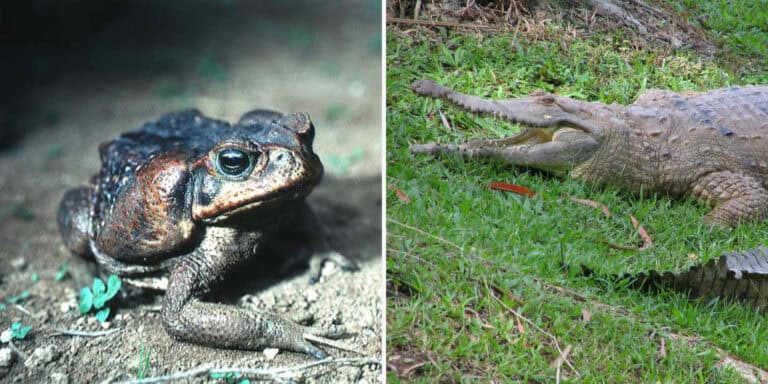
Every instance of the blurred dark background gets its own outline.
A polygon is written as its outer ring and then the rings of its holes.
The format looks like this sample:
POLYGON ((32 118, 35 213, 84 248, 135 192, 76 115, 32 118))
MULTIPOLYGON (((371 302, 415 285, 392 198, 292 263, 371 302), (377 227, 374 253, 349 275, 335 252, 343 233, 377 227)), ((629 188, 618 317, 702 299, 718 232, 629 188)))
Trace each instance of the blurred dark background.
MULTIPOLYGON (((333 33, 341 33, 338 21, 354 19, 375 25, 380 22, 380 1, 357 2, 353 1, 244 1, 230 0, 208 1, 122 1, 25 0, 0 2, 0 90, 0 150, 7 148, 38 124, 28 124, 24 116, 37 115, 43 119, 54 119, 41 109, 30 91, 50 85, 67 76, 87 74, 92 78, 108 80, 115 77, 140 78, 178 72, 187 72, 190 66, 201 68, 212 78, 223 72, 217 60, 200 59, 200 51, 215 52, 234 37, 252 39, 249 49, 269 51, 269 47, 289 47, 295 50, 304 50, 309 54, 323 46, 317 39, 333 39, 333 33), (326 31, 320 38, 317 33, 318 29, 326 31)), ((376 50, 382 41, 372 36, 369 49, 376 50)))

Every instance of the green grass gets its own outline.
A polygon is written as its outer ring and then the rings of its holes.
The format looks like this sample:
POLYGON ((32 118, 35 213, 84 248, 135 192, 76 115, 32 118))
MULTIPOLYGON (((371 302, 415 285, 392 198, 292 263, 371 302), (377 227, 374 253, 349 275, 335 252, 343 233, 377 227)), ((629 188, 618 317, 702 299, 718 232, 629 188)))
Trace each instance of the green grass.
MULTIPOLYGON (((725 251, 753 247, 768 239, 768 223, 745 225, 733 230, 707 230, 700 219, 710 209, 696 202, 646 194, 634 195, 613 189, 496 164, 474 162, 455 157, 412 156, 408 144, 429 141, 458 142, 473 138, 506 136, 520 128, 491 118, 481 118, 442 102, 415 95, 408 87, 413 80, 426 77, 465 93, 504 99, 544 89, 581 99, 630 103, 645 89, 700 90, 754 81, 754 74, 734 72, 721 62, 703 59, 686 50, 670 56, 622 48, 620 36, 594 36, 565 45, 555 41, 532 42, 505 34, 488 35, 420 32, 405 35, 395 28, 387 33, 387 183, 388 357, 411 357, 425 364, 408 377, 421 382, 476 380, 555 382, 559 349, 571 348, 567 359, 585 382, 740 382, 734 370, 718 367, 717 347, 753 365, 768 367, 768 330, 764 315, 735 303, 691 301, 683 295, 667 292, 652 294, 629 289, 626 281, 609 281, 598 276, 651 269, 674 270, 692 265, 688 253, 706 261, 725 251), (628 219, 630 214, 638 218, 654 240, 653 248, 638 252, 613 249, 605 242, 637 246, 643 242, 628 219), (521 185, 538 192, 533 198, 489 190, 486 185, 494 180, 521 185), (570 196, 598 201, 610 207, 613 216, 605 217, 599 210, 568 201, 570 196), (588 278, 571 267, 585 264, 598 273, 588 278), (455 129, 449 130, 442 125, 438 111, 442 111, 455 129), (559 292, 557 286, 584 297, 586 301, 559 292), (407 203, 397 196, 397 188, 411 200, 407 203), (582 320, 585 309, 593 315, 589 321, 582 320), (697 339, 689 342, 674 335, 686 335, 697 339), (663 338, 666 354, 660 353, 663 338)), ((561 380, 579 378, 564 362, 560 368, 561 380)), ((392 383, 401 380, 390 372, 392 383)))
POLYGON ((768 83, 768 74, 766 70, 768 66, 768 1, 764 0, 750 1, 736 1, 714 0, 704 1, 687 0, 670 2, 677 10, 686 13, 690 22, 698 25, 710 32, 715 41, 725 47, 722 57, 728 62, 738 64, 741 68, 737 69, 746 77, 768 83))

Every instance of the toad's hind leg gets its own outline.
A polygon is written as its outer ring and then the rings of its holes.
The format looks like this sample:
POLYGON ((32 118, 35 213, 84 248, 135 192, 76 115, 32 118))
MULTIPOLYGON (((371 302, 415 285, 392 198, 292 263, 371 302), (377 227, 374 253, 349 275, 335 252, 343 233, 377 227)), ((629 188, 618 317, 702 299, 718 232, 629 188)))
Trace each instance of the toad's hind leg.
POLYGON ((188 255, 181 257, 171 270, 162 310, 163 323, 170 334, 181 340, 214 347, 245 349, 253 349, 273 347, 305 353, 319 359, 326 358, 327 354, 307 341, 304 336, 308 334, 333 338, 340 337, 346 333, 343 326, 332 326, 327 328, 307 327, 272 314, 248 310, 227 305, 202 301, 202 297, 206 295, 214 285, 235 269, 242 265, 250 255, 242 251, 253 246, 227 228, 212 227, 207 230, 206 237, 200 247, 188 255))
POLYGON ((82 256, 86 256, 91 254, 89 243, 89 235, 90 221, 89 210, 92 191, 92 187, 78 187, 80 188, 70 189, 65 193, 59 206, 57 217, 59 231, 67 248, 74 253, 82 256))

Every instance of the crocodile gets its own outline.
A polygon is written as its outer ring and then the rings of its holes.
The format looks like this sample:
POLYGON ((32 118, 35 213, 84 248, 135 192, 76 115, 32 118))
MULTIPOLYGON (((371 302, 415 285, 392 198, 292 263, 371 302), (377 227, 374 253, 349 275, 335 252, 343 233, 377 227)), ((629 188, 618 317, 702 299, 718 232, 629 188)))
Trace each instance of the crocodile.
POLYGON ((729 87, 705 92, 677 92, 653 89, 645 91, 630 105, 582 101, 538 90, 527 97, 504 100, 493 100, 460 93, 429 80, 417 80, 411 86, 420 95, 445 99, 460 107, 476 113, 488 114, 525 126, 519 134, 499 139, 479 139, 460 144, 445 144, 431 143, 411 145, 410 152, 435 155, 457 152, 467 158, 498 160, 515 165, 543 170, 585 181, 610 185, 634 193, 641 191, 666 194, 675 197, 693 197, 714 207, 702 220, 710 227, 734 227, 742 223, 760 221, 768 218, 768 86, 729 87))
MULTIPOLYGON (((633 274, 614 275, 610 278, 631 279, 633 287, 646 290, 665 289, 686 293, 692 298, 708 299, 719 298, 729 300, 735 300, 762 311, 768 310, 768 247, 758 247, 751 250, 727 252, 702 264, 696 264, 685 270, 677 272, 651 270, 633 274)), ((587 267, 583 267, 586 274, 590 275, 595 272, 587 267)))

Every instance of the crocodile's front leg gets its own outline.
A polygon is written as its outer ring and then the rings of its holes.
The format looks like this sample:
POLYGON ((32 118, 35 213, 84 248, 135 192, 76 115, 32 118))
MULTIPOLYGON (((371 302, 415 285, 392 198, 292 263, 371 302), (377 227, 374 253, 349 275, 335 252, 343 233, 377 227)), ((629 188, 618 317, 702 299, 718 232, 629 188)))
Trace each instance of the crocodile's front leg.
POLYGON ((209 227, 202 245, 189 255, 181 257, 171 270, 162 310, 162 318, 169 333, 179 339, 208 346, 244 349, 254 349, 272 347, 306 353, 318 359, 326 358, 327 354, 307 341, 303 336, 307 334, 334 338, 342 336, 345 332, 343 326, 332 326, 328 328, 306 327, 272 314, 257 312, 226 305, 202 301, 203 297, 218 283, 235 268, 245 262, 252 244, 237 238, 235 232, 227 228, 209 227), (232 244, 231 248, 222 249, 221 244, 232 244))
POLYGON ((699 180, 693 188, 693 195, 708 202, 714 203, 715 207, 704 219, 707 224, 725 227, 733 227, 740 223, 768 218, 768 192, 759 181, 749 176, 726 171, 710 173, 699 180))

